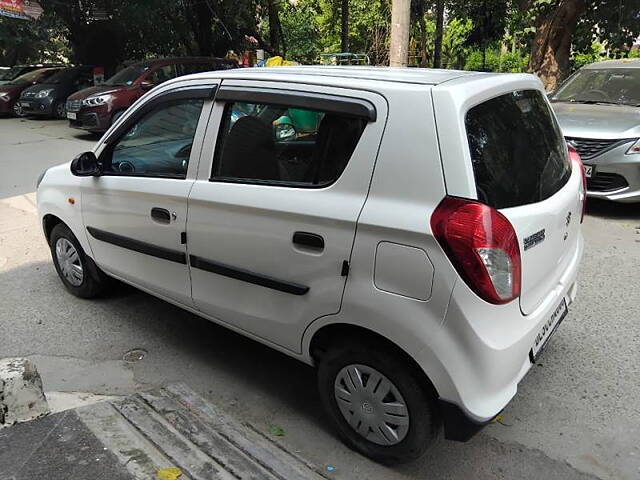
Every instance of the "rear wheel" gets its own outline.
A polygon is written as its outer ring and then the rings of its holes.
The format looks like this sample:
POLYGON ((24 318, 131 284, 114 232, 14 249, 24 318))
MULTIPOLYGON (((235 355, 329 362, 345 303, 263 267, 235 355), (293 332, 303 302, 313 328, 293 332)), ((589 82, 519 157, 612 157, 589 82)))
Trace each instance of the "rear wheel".
POLYGON ((86 255, 76 238, 67 226, 61 223, 53 228, 50 237, 50 247, 55 268, 62 282, 69 292, 80 298, 93 298, 102 292, 106 286, 108 279, 104 273, 97 267, 91 258, 86 255))
POLYGON ((318 373, 318 383, 321 400, 341 439, 351 448, 381 463, 390 464, 404 463, 420 457, 437 436, 439 424, 435 411, 435 399, 414 367, 395 351, 384 344, 372 342, 365 344, 354 344, 344 343, 329 349, 319 362, 318 373))

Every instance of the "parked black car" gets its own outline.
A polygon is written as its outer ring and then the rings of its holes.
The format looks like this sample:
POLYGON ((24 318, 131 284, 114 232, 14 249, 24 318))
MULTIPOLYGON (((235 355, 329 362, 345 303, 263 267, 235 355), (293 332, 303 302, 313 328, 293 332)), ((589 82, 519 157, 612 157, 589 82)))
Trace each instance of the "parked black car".
POLYGON ((66 110, 65 106, 67 97, 78 90, 93 86, 93 67, 89 66, 79 66, 64 69, 50 77, 45 83, 38 84, 23 91, 20 98, 20 106, 24 115, 37 115, 53 117, 61 119, 66 118, 66 110))
POLYGON ((5 84, 14 80, 20 76, 37 69, 55 67, 63 67, 66 65, 56 64, 32 64, 30 65, 16 65, 4 70, 0 70, 0 85, 5 84))

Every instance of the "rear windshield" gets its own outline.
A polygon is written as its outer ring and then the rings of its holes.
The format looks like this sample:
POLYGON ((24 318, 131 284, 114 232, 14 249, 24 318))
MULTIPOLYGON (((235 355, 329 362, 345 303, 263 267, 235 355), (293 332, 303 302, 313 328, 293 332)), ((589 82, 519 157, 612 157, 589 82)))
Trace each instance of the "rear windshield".
POLYGON ((555 194, 569 179, 571 168, 560 130, 541 92, 534 90, 524 90, 509 93, 484 102, 468 111, 465 122, 479 201, 495 208, 507 208, 539 202, 555 194))

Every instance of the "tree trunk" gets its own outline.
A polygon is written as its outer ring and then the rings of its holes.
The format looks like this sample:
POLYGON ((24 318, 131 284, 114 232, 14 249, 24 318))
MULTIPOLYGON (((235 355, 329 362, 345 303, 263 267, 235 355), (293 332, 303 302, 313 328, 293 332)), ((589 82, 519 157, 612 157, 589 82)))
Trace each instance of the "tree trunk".
POLYGON ((341 52, 349 52, 349 0, 342 0, 341 3, 341 52))
POLYGON ((434 49, 433 68, 441 68, 442 46, 443 35, 444 17, 444 0, 436 0, 436 25, 435 30, 434 49))
POLYGON ((280 23, 278 11, 277 0, 268 0, 268 8, 269 30, 269 39, 271 46, 276 54, 283 54, 281 48, 281 37, 280 32, 282 31, 280 23))
POLYGON ((204 1, 199 1, 193 5, 196 20, 197 30, 193 32, 198 46, 199 55, 204 56, 211 56, 213 51, 213 39, 212 35, 213 13, 209 5, 204 1))
POLYGON ((395 67, 406 67, 408 63, 409 30, 410 26, 410 10, 411 0, 392 0, 392 8, 391 31, 390 47, 389 54, 390 66, 395 67))
POLYGON ((427 37, 426 22, 424 12, 420 12, 420 17, 418 21, 420 29, 420 44, 421 52, 420 67, 424 68, 428 68, 428 58, 427 37))
POLYGON ((572 38, 576 28, 578 18, 586 9, 586 0, 559 0, 557 7, 548 14, 536 19, 536 33, 533 41, 529 67, 529 71, 538 75, 548 92, 556 89, 569 72, 569 61, 572 38))

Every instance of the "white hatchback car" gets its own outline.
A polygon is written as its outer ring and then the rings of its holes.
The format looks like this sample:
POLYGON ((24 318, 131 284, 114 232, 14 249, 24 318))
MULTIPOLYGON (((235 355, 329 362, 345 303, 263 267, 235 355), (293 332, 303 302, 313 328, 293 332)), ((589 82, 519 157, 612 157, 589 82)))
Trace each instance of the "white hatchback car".
POLYGON ((432 70, 353 67, 292 67, 203 73, 168 82, 146 94, 107 132, 92 151, 46 171, 38 182, 38 209, 56 268, 65 287, 76 296, 91 297, 105 290, 107 276, 116 278, 317 367, 320 398, 340 437, 351 447, 385 464, 406 461, 420 456, 443 425, 446 438, 465 441, 506 407, 576 296, 576 277, 583 249, 580 225, 585 201, 585 179, 578 154, 568 150, 541 84, 534 76, 432 70))

